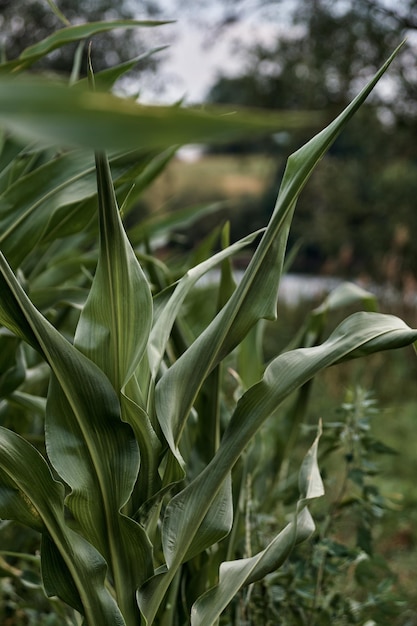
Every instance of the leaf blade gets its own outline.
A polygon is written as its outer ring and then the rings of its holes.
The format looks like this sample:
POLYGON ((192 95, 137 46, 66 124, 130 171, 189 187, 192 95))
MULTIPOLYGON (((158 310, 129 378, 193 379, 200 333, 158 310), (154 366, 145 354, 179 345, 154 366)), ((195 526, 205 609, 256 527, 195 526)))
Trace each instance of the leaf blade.
MULTIPOLYGON (((54 588, 67 601, 78 610, 85 614, 90 626, 111 625, 125 626, 124 621, 113 599, 104 584, 106 565, 103 559, 90 544, 66 526, 64 518, 64 486, 54 479, 45 461, 35 448, 18 435, 0 426, 0 516, 9 519, 15 519, 44 534, 47 542, 54 545, 53 553, 58 556, 61 573, 71 577, 66 582, 63 576, 54 588)), ((46 579, 46 587, 52 588, 46 579)), ((49 561, 47 554, 45 568, 49 561)), ((57 566, 53 570, 58 573, 57 566)))
POLYGON ((308 510, 307 505, 309 501, 325 494, 319 471, 317 460, 318 443, 321 432, 320 427, 318 434, 309 451, 303 461, 299 476, 300 484, 300 497, 297 503, 294 518, 272 541, 265 549, 253 557, 226 562, 220 565, 219 583, 197 599, 192 608, 191 617, 191 626, 210 626, 215 624, 221 613, 241 588, 262 579, 272 572, 277 570, 288 557, 295 546, 310 537, 315 528, 314 522, 308 510))
POLYGON ((9 78, 0 76, 0 122, 17 134, 31 140, 47 141, 58 145, 87 147, 99 150, 113 149, 164 148, 187 143, 204 143, 214 141, 224 141, 243 134, 259 135, 311 124, 315 119, 310 113, 280 112, 269 114, 250 110, 237 112, 232 115, 221 108, 214 108, 209 111, 189 108, 160 106, 147 106, 107 93, 89 91, 82 85, 76 85, 70 89, 65 85, 40 79, 35 80, 24 77, 9 78))
POLYGON ((260 243, 238 287, 226 305, 213 321, 182 356, 177 360, 161 378, 156 388, 156 411, 164 435, 173 453, 180 459, 178 444, 185 424, 201 385, 214 366, 240 342, 259 319, 275 319, 277 298, 289 228, 297 199, 316 165, 347 123, 364 101, 400 50, 400 46, 347 108, 327 127, 296 152, 289 157, 273 214, 260 243), (172 394, 173 387, 177 393, 172 394))

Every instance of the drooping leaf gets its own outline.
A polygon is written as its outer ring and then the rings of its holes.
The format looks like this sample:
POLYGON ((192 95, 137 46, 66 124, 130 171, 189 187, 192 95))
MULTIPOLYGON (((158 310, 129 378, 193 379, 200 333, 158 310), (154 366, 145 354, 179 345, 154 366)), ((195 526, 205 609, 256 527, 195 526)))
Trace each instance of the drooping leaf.
POLYGON ((335 363, 386 349, 404 346, 410 344, 417 339, 417 330, 412 330, 398 318, 380 314, 357 313, 345 320, 323 344, 311 348, 299 349, 285 353, 273 360, 266 370, 263 379, 247 391, 240 400, 223 437, 218 451, 212 461, 195 480, 171 501, 167 508, 163 530, 163 536, 166 560, 169 565, 180 555, 182 535, 188 551, 191 544, 191 534, 195 534, 199 515, 196 511, 207 513, 210 494, 214 497, 226 476, 267 417, 272 414, 286 397, 321 370, 335 363), (192 514, 193 530, 186 523, 187 514, 192 514), (185 503, 190 505, 189 511, 185 503))
POLYGON ((307 539, 316 528, 307 507, 309 501, 324 494, 324 490, 317 462, 317 451, 320 431, 303 462, 300 472, 299 481, 300 496, 293 519, 261 553, 249 558, 221 563, 218 584, 200 597, 192 606, 191 621, 192 626, 211 626, 217 623, 218 617, 241 588, 263 578, 280 567, 297 544, 307 539))
POLYGON ((106 564, 98 552, 80 536, 67 527, 64 517, 64 486, 53 478, 48 465, 36 449, 18 435, 0 426, 0 516, 4 519, 13 519, 30 526, 44 535, 50 549, 42 566, 47 590, 57 593, 72 606, 85 615, 88 626, 125 626, 124 621, 111 595, 105 586, 106 564), (50 563, 53 554, 54 565, 50 563), (53 569, 54 577, 49 575, 53 569))

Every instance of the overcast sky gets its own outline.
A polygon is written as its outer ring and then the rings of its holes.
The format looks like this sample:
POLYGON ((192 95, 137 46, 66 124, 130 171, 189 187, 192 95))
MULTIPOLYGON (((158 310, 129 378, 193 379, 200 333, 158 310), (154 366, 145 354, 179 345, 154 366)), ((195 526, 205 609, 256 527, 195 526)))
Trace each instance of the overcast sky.
POLYGON ((242 55, 236 50, 236 41, 252 45, 256 40, 271 41, 279 34, 279 16, 283 13, 281 9, 274 20, 267 21, 261 13, 252 13, 247 17, 243 16, 237 23, 222 29, 216 29, 216 16, 214 12, 201 13, 197 22, 191 11, 178 16, 178 21, 174 24, 161 27, 160 34, 162 42, 170 45, 169 50, 163 54, 166 60, 163 64, 162 71, 165 77, 163 94, 154 89, 151 82, 142 91, 141 101, 160 101, 171 102, 184 98, 187 103, 201 102, 218 74, 222 72, 232 75, 242 69, 244 62, 242 55))

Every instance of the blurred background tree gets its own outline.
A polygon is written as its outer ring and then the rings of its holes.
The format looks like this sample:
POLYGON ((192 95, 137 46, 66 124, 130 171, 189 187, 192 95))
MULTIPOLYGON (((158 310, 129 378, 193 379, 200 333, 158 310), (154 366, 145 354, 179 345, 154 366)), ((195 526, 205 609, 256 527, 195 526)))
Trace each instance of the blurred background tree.
MULTIPOLYGON (((208 93, 208 102, 288 109, 324 110, 331 119, 357 92, 360 84, 369 77, 403 38, 409 36, 405 50, 378 91, 341 137, 325 160, 299 202, 290 243, 302 238, 304 245, 294 267, 301 271, 325 272, 353 276, 364 273, 380 281, 387 281, 404 288, 414 282, 417 274, 417 254, 412 245, 412 234, 417 228, 416 185, 417 175, 416 150, 417 116, 415 46, 417 27, 417 2, 387 3, 380 0, 294 0, 289 25, 270 45, 259 42, 241 49, 245 64, 241 72, 233 76, 222 73, 208 93)), ((282 142, 266 142, 251 146, 252 150, 287 154, 307 138, 300 133, 280 138, 282 142)), ((282 161, 259 208, 264 214, 270 211, 283 165, 282 161)), ((234 152, 251 149, 246 144, 228 147, 234 152)), ((272 10, 273 2, 261 3, 264 9, 272 10)))

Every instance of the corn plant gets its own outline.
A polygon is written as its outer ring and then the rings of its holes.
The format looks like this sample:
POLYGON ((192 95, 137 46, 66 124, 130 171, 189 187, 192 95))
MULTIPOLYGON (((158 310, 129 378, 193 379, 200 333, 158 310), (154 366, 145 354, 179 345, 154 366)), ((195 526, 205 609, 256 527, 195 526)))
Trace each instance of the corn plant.
MULTIPOLYGON (((294 548, 315 530, 308 503, 323 493, 317 460, 319 432, 299 469, 298 495, 287 525, 277 520, 276 535, 259 553, 239 555, 240 523, 237 502, 242 481, 241 464, 248 447, 268 417, 279 421, 281 404, 325 368, 345 360, 414 343, 417 333, 396 317, 362 311, 347 318, 324 342, 318 335, 311 346, 289 349, 265 366, 240 358, 243 385, 240 395, 223 404, 225 365, 232 354, 247 354, 260 319, 276 320, 278 291, 288 233, 296 202, 312 171, 393 60, 395 53, 339 117, 289 158, 272 217, 265 229, 231 245, 224 230, 222 250, 200 262, 175 280, 143 244, 148 229, 134 225, 130 241, 121 218, 134 208, 139 193, 173 156, 177 144, 228 138, 237 132, 269 132, 307 122, 311 118, 285 113, 268 118, 252 113, 203 112, 176 107, 145 107, 107 92, 93 90, 73 76, 70 86, 22 75, 23 71, 52 49, 116 26, 156 26, 156 22, 69 26, 0 67, 0 119, 5 130, 1 159, 0 310, 2 356, 0 451, 0 518, 29 526, 41 534, 40 565, 44 592, 71 607, 65 619, 90 626, 199 625, 214 625, 239 591, 278 569, 294 548), (217 314, 195 338, 183 325, 182 307, 200 277, 220 263, 217 314), (232 283, 229 257, 258 240, 255 254, 237 287, 232 283)), ((111 84, 130 64, 96 77, 96 85, 111 84)))

